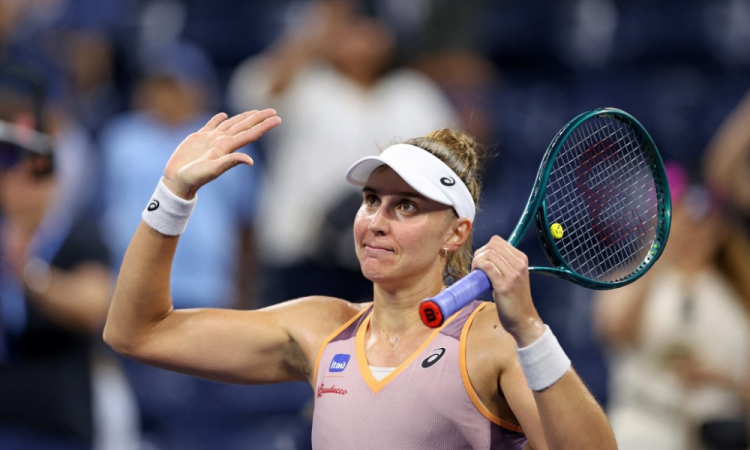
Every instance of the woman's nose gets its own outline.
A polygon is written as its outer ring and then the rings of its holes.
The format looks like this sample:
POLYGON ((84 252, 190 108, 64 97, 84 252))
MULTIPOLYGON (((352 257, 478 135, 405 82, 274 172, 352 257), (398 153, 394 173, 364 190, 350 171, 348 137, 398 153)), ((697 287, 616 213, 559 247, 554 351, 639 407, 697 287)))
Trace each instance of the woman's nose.
POLYGON ((387 229, 387 218, 385 217, 383 208, 381 207, 373 214, 370 221, 368 225, 368 230, 375 233, 384 233, 387 229))

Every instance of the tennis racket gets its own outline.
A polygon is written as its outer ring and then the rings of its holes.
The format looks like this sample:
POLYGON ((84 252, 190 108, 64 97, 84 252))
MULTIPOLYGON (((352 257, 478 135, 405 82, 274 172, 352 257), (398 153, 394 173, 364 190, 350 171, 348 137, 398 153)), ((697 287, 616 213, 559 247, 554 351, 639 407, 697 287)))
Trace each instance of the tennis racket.
MULTIPOLYGON (((542 245, 551 265, 547 267, 529 267, 530 272, 558 277, 592 289, 612 289, 631 283, 643 275, 661 255, 668 237, 671 219, 671 201, 664 165, 653 141, 643 126, 630 114, 614 108, 601 108, 581 114, 566 124, 552 140, 544 155, 531 193, 522 215, 508 241, 512 246, 517 246, 533 219, 536 223, 542 245)), ((420 316, 428 327, 438 327, 450 316, 491 289, 490 281, 483 271, 476 269, 439 294, 420 303, 420 316)))

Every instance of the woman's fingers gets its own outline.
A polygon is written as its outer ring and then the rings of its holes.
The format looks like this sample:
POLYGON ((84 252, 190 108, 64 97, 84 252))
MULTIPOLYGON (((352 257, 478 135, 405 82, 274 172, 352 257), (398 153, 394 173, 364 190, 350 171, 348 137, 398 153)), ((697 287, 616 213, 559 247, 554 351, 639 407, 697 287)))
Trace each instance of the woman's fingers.
POLYGON ((248 111, 243 113, 238 114, 222 122, 216 129, 219 131, 226 131, 236 124, 257 113, 257 110, 248 111))
POLYGON ((264 134, 270 130, 281 124, 281 118, 275 115, 273 115, 256 124, 252 128, 245 130, 234 136, 234 144, 238 146, 238 148, 248 144, 257 140, 264 134))
POLYGON ((212 117, 207 123, 206 125, 199 130, 200 132, 207 131, 211 131, 215 129, 223 122, 228 118, 227 113, 221 112, 212 117))
POLYGON ((226 114, 220 113, 211 118, 199 131, 188 136, 173 153, 165 168, 164 177, 188 192, 194 192, 204 185, 238 164, 253 165, 253 160, 247 155, 236 150, 256 140, 266 132, 280 124, 281 120, 272 108, 261 111, 251 111, 228 118, 226 114))
POLYGON ((502 255, 513 268, 520 271, 526 270, 528 267, 528 259, 525 254, 500 237, 494 236, 485 246, 477 250, 475 254, 475 258, 487 251, 492 250, 498 255, 502 255))
POLYGON ((219 158, 231 153, 248 144, 255 141, 268 131, 281 123, 281 119, 277 116, 273 110, 267 110, 267 112, 262 112, 249 117, 242 121, 237 123, 229 130, 217 136, 211 143, 211 147, 208 152, 214 152, 216 157, 219 158))
POLYGON ((519 288, 527 277, 528 271, 528 261, 525 255, 497 236, 491 240, 488 244, 478 250, 475 254, 473 267, 483 270, 489 277, 493 285, 493 290, 503 293, 507 293, 519 288))
POLYGON ((520 344, 533 342, 543 331, 542 323, 534 306, 530 291, 529 280, 528 260, 525 254, 515 248, 506 241, 496 236, 491 239, 489 243, 477 251, 475 258, 474 267, 484 270, 491 282, 499 319, 504 327, 516 340, 520 344))
POLYGON ((270 118, 276 116, 276 111, 272 109, 266 109, 261 111, 256 111, 250 114, 226 129, 226 133, 231 136, 235 136, 238 134, 248 130, 270 118))

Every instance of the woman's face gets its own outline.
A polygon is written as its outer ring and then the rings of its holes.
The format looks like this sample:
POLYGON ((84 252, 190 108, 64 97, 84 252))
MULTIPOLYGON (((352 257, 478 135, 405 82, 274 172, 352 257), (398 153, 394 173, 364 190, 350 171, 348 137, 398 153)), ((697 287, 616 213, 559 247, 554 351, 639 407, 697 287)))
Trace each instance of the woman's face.
POLYGON ((31 158, 26 158, 10 168, 0 171, 0 204, 3 214, 17 225, 26 229, 34 229, 41 221, 54 195, 56 183, 54 176, 38 177, 34 175, 35 163, 31 158))
POLYGON ((450 207, 425 198, 410 186, 389 167, 383 166, 371 174, 363 192, 363 201, 354 221, 354 234, 356 250, 363 274, 368 279, 381 285, 390 285, 416 282, 426 274, 434 273, 441 280, 445 262, 440 256, 442 249, 453 234, 454 228, 458 220, 450 207))

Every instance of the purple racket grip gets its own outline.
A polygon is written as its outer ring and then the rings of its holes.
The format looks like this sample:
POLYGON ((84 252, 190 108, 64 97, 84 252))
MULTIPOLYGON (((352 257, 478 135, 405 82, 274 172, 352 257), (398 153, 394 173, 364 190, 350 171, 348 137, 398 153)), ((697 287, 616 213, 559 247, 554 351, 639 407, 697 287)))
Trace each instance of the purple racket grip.
POLYGON ((432 328, 436 328, 442 325, 445 319, 449 317, 472 301, 480 297, 491 289, 491 285, 489 279, 483 271, 479 270, 474 270, 451 286, 434 297, 424 300, 420 305, 420 315, 424 324, 432 328))

